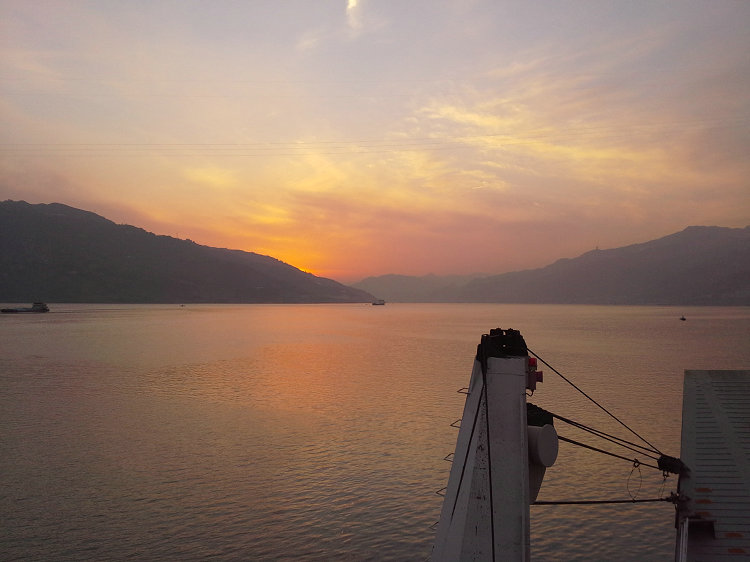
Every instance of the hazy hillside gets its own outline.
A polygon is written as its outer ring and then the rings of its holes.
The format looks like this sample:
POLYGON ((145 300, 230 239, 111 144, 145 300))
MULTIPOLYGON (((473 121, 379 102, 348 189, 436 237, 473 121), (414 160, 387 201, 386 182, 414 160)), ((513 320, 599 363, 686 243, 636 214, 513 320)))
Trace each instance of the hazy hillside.
MULTIPOLYGON (((694 227, 657 240, 615 249, 591 251, 573 259, 562 259, 544 268, 509 273, 475 279, 460 286, 434 290, 435 280, 422 288, 427 300, 438 302, 572 303, 583 304, 738 305, 750 305, 750 228, 694 227)), ((400 293, 394 286, 394 276, 367 279, 368 291, 390 300, 399 300, 400 293)), ((411 294, 419 290, 417 277, 400 280, 411 294)))
POLYGON ((201 246, 190 241, 155 235, 133 226, 118 225, 98 215, 59 204, 33 205, 23 202, 7 201, 0 203, 0 302, 184 302, 370 302, 373 294, 390 301, 413 302, 490 302, 606 304, 750 305, 750 228, 694 227, 654 241, 608 250, 594 250, 573 259, 563 259, 543 268, 487 277, 453 276, 449 277, 388 275, 366 279, 352 287, 306 273, 273 258, 253 253, 201 246))
POLYGON ((59 204, 32 205, 25 202, 5 201, 0 204, 0 302, 29 302, 37 300, 53 302, 218 302, 369 302, 373 297, 365 292, 310 274, 270 257, 248 252, 207 247, 188 241, 153 234, 132 226, 118 225, 96 214, 59 204))
POLYGON ((438 276, 433 274, 424 276, 411 276, 390 274, 381 276, 366 278, 352 286, 394 302, 433 302, 440 299, 445 292, 458 289, 470 281, 478 277, 478 275, 464 276, 438 276))

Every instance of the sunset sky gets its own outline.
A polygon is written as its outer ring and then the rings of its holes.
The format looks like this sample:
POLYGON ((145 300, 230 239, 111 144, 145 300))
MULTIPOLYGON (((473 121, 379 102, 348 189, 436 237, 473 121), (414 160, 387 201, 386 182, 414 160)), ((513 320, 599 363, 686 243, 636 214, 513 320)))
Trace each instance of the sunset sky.
POLYGON ((648 241, 696 225, 743 227, 750 224, 750 0, 507 1, 365 0, 0 0, 0 198, 40 203, 60 202, 95 212, 115 221, 207 245, 243 249, 273 256, 307 271, 347 283, 378 274, 489 274, 540 266, 590 250, 648 241))

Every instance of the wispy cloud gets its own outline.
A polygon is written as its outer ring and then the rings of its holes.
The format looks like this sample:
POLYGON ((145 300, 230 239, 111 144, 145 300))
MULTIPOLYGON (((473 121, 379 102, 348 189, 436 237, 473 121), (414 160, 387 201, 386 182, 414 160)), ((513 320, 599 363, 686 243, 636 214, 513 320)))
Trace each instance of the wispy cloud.
POLYGON ((356 35, 361 30, 363 25, 362 18, 362 4, 363 0, 347 0, 346 12, 347 22, 350 30, 356 35))
POLYGON ((534 265, 587 249, 646 240, 695 224, 743 225, 748 219, 750 61, 745 26, 750 10, 744 3, 681 6, 643 2, 635 6, 581 3, 539 7, 529 2, 436 4, 420 0, 404 3, 223 2, 193 3, 190 10, 171 2, 155 2, 136 8, 117 2, 58 4, 0 0, 0 175, 0 196, 43 202, 58 200, 109 214, 115 220, 213 245, 260 251, 316 272, 337 272, 351 280, 359 274, 496 271, 534 265), (473 248, 494 239, 513 241, 523 252, 498 243, 478 253, 473 248))

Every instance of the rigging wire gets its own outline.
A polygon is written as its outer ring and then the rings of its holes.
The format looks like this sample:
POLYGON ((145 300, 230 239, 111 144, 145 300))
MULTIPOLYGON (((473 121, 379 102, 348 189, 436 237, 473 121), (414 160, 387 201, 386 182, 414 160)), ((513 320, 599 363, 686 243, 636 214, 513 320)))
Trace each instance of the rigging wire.
POLYGON ((648 453, 659 453, 651 449, 612 435, 602 431, 558 415, 551 412, 548 412, 552 417, 579 429, 583 430, 612 443, 637 453, 643 454, 648 457, 655 460, 659 458, 648 453))
POLYGON ((527 348, 529 352, 533 355, 546 366, 559 376, 566 382, 579 392, 603 411, 647 445, 655 452, 656 452, 663 456, 665 455, 647 440, 631 428, 589 395, 542 358, 536 353, 530 349, 527 348))
MULTIPOLYGON (((468 444, 464 457, 461 472, 451 513, 452 518, 457 505, 459 493, 462 487, 469 456, 471 450, 471 446, 477 426, 479 415, 480 403, 478 405, 472 423, 468 444)), ((481 404, 481 395, 480 397, 480 402, 481 404)))
POLYGON ((550 505, 590 505, 613 504, 627 504, 642 503, 663 502, 676 503, 679 498, 674 493, 666 497, 655 498, 620 500, 581 500, 559 501, 534 501, 531 505, 549 506, 550 505))
MULTIPOLYGON (((487 474, 492 475, 492 463, 490 431, 489 418, 489 398, 487 388, 487 370, 482 367, 483 396, 484 400, 484 406, 485 428, 487 438, 486 442, 487 452, 487 474)), ((490 508, 490 520, 492 540, 492 561, 496 560, 495 551, 495 538, 494 507, 490 508)), ((494 506, 493 494, 492 477, 488 477, 489 505, 494 506)), ((482 352, 486 355, 486 346, 481 346, 482 352)), ((482 363, 486 366, 486 357, 482 363)), ((481 406, 481 398, 478 406, 481 406)))
MULTIPOLYGON (((528 353, 533 355, 575 389, 648 446, 646 447, 545 410, 529 403, 529 405, 567 424, 636 453, 657 461, 657 465, 630 458, 559 435, 558 440, 633 463, 628 480, 627 488, 630 500, 575 500, 553 501, 535 501, 530 505, 591 505, 669 502, 676 505, 680 499, 680 495, 673 492, 667 497, 640 499, 636 497, 641 488, 642 480, 641 465, 662 471, 663 479, 659 494, 662 494, 668 473, 684 474, 688 469, 680 459, 665 455, 647 440, 631 428, 533 351, 527 348, 528 353), (630 488, 630 481, 637 470, 639 479, 638 489, 633 493, 630 488), (656 457, 649 453, 661 455, 656 457)), ((469 443, 471 443, 476 428, 480 410, 484 400, 484 414, 487 434, 489 435, 489 420, 486 370, 483 365, 482 372, 482 389, 474 416, 469 443)), ((470 447, 468 447, 457 490, 460 491, 470 447)), ((494 560, 494 511, 490 511, 492 535, 493 555, 494 560)), ((490 478, 488 491, 491 505, 493 500, 492 480, 490 478)), ((488 439, 487 446, 488 463, 491 463, 490 443, 488 439)), ((458 391, 469 395, 467 387, 458 391)), ((458 496, 457 492, 453 507, 454 512, 458 496)), ((440 495, 446 488, 436 492, 440 495)), ((452 460, 449 455, 443 460, 452 460)), ((487 359, 478 355, 477 359, 487 359)))
POLYGON ((661 467, 651 464, 642 462, 637 459, 633 459, 583 443, 575 440, 558 435, 558 439, 590 450, 601 453, 633 463, 634 466, 645 466, 659 470, 661 470, 661 467))
POLYGON ((197 154, 218 157, 257 157, 271 155, 282 157, 293 157, 304 156, 309 150, 315 150, 316 154, 338 155, 399 153, 405 151, 421 151, 468 150, 491 146, 498 149, 544 142, 553 143, 566 143, 566 139, 603 135, 611 141, 627 138, 633 133, 645 133, 660 128, 675 126, 699 128, 728 126, 749 121, 749 117, 739 117, 731 120, 701 119, 631 125, 626 131, 620 128, 614 130, 608 125, 579 126, 573 129, 566 129, 565 138, 557 131, 539 128, 524 131, 467 135, 457 135, 446 137, 427 136, 406 138, 335 139, 286 142, 267 141, 216 143, 205 142, 189 143, 150 143, 146 142, 78 143, 65 142, 55 143, 0 143, 0 155, 8 157, 87 157, 142 156, 156 153, 166 156, 193 156, 197 154))

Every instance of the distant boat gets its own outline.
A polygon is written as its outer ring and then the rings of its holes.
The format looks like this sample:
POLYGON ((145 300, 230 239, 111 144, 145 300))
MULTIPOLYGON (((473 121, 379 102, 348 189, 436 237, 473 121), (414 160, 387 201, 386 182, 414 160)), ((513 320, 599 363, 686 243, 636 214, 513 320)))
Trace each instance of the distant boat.
POLYGON ((686 321, 686 317, 685 316, 681 316, 680 319, 682 321, 686 321))
POLYGON ((375 299, 372 303, 372 305, 385 305, 385 300, 383 299, 375 299))
POLYGON ((34 302, 31 307, 9 308, 1 309, 0 312, 5 313, 44 313, 49 312, 49 307, 45 303, 41 302, 34 302))

